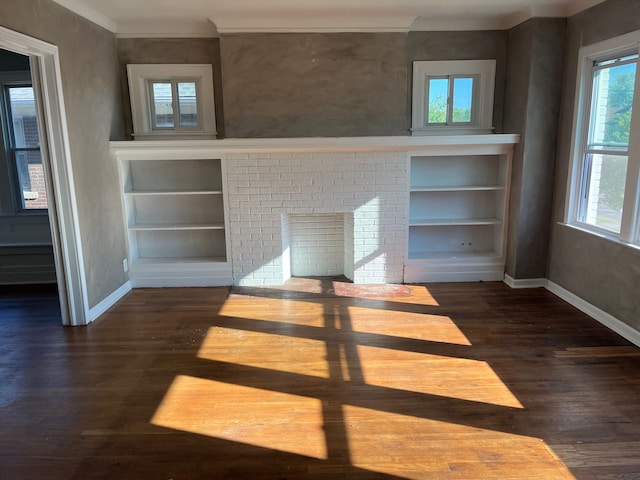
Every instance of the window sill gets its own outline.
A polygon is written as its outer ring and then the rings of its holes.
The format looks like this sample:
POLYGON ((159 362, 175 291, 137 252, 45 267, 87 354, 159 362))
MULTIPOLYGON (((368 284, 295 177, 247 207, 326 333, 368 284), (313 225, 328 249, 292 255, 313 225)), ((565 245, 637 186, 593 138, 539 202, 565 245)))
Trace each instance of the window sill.
POLYGON ((41 216, 48 216, 48 209, 26 209, 14 211, 6 212, 0 212, 0 218, 17 217, 41 216))
POLYGON ((589 234, 601 239, 611 242, 620 246, 629 248, 634 251, 640 253, 640 245, 623 241, 613 235, 609 235, 603 232, 598 231, 583 227, 579 225, 562 222, 556 222, 560 225, 583 233, 589 234))
POLYGON ((52 242, 32 242, 27 241, 23 242, 0 242, 0 249, 6 249, 27 248, 48 248, 48 249, 53 247, 52 242))
POLYGON ((458 135, 485 135, 494 133, 494 127, 468 127, 446 126, 440 127, 424 127, 411 129, 411 136, 458 135))
POLYGON ((201 140, 215 140, 217 137, 217 132, 177 132, 174 131, 170 132, 155 132, 137 133, 133 133, 134 140, 161 140, 165 139, 170 140, 178 140, 182 139, 187 140, 192 140, 196 139, 201 140))

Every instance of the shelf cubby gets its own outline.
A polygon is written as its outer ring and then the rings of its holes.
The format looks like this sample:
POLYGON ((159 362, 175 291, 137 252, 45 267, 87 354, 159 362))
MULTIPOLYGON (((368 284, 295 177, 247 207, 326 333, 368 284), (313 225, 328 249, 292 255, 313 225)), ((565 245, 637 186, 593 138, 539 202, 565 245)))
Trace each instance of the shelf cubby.
POLYGON ((224 185, 221 159, 181 158, 180 152, 176 152, 175 158, 158 159, 141 156, 120 159, 120 167, 129 251, 130 279, 134 287, 227 285, 231 283, 231 270, 228 258, 224 185))
POLYGON ((466 155, 441 155, 417 154, 411 157, 410 168, 408 259, 405 268, 405 281, 409 283, 433 281, 453 281, 498 280, 503 276, 505 252, 506 219, 511 159, 511 150, 482 152, 480 147, 478 154, 466 155))

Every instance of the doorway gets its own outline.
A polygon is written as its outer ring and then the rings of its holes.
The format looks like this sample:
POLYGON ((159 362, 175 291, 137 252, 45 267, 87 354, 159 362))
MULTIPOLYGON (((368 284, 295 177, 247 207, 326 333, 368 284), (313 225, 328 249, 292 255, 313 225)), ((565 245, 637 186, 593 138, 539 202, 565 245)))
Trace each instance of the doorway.
MULTIPOLYGON (((47 199, 47 215, 56 281, 63 325, 84 325, 88 323, 89 314, 82 250, 80 241, 67 131, 60 74, 58 47, 0 26, 0 48, 14 54, 28 57, 35 114, 37 118, 39 141, 37 150, 41 158, 41 166, 47 199)), ((21 176, 29 178, 29 160, 23 161, 24 167, 10 157, 8 173, 14 184, 11 189, 12 201, 25 216, 30 206, 42 205, 28 202, 36 196, 31 186, 33 182, 21 182, 21 176)), ((24 158, 24 151, 34 153, 33 147, 20 147, 14 140, 12 148, 24 158)), ((15 91, 15 98, 25 100, 29 92, 25 90, 15 91)))
POLYGON ((23 285, 25 290, 34 285, 51 284, 56 282, 55 262, 52 248, 51 231, 48 213, 48 195, 42 158, 36 99, 31 76, 29 57, 0 48, 0 124, 2 132, 0 139, 0 285, 23 285))

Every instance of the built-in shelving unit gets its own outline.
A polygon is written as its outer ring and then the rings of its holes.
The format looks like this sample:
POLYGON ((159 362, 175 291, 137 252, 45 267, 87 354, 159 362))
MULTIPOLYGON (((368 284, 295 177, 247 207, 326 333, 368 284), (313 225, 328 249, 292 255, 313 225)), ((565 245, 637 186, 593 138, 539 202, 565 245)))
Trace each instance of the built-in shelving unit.
POLYGON ((405 281, 409 283, 433 281, 455 281, 502 280, 504 272, 508 193, 511 161, 511 146, 485 145, 476 148, 473 152, 458 153, 454 148, 448 153, 424 151, 411 153, 410 170, 408 257, 405 267, 405 281))
POLYGON ((122 202, 128 240, 130 280, 133 287, 230 285, 234 283, 253 282, 264 285, 287 276, 281 259, 285 253, 285 241, 280 244, 282 218, 273 221, 272 215, 310 214, 310 204, 316 204, 314 193, 306 189, 309 177, 331 189, 334 172, 332 163, 336 153, 358 160, 370 154, 377 158, 375 168, 394 176, 393 182, 372 182, 366 186, 371 197, 355 203, 356 193, 361 191, 360 177, 354 180, 354 198, 325 198, 327 211, 350 212, 388 194, 396 201, 393 215, 371 216, 376 228, 353 231, 348 241, 379 249, 359 260, 362 273, 360 282, 369 282, 368 271, 375 272, 370 283, 385 281, 414 283, 440 281, 502 280, 505 263, 508 198, 513 146, 520 140, 518 135, 505 134, 432 136, 183 140, 173 139, 111 142, 113 155, 120 168, 122 202), (286 172, 286 179, 271 175, 283 165, 296 162, 295 169, 286 172), (273 199, 263 207, 242 190, 259 192, 258 196, 273 199), (255 215, 269 215, 268 228, 255 226, 255 215), (327 158, 326 181, 318 169, 325 166, 317 158, 327 158), (231 252, 231 231, 235 235, 249 235, 248 239, 233 237, 233 263, 231 252), (382 152, 389 152, 390 162, 378 163, 382 152), (226 178, 227 164, 233 173, 226 178), (259 214, 252 214, 254 207, 261 209, 259 214))
POLYGON ((228 260, 223 168, 222 159, 200 158, 182 158, 177 151, 174 157, 163 155, 162 159, 138 154, 131 156, 121 151, 119 157, 129 251, 130 279, 134 287, 231 285, 231 268, 228 260))

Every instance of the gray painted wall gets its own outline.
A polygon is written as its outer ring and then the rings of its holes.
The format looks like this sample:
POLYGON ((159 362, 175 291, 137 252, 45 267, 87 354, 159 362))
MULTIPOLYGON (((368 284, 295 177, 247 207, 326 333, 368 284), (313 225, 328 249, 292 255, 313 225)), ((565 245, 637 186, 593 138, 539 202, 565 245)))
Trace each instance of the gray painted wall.
POLYGON ((117 60, 114 35, 98 26, 74 14, 50 0, 0 0, 0 24, 5 27, 57 45, 59 49, 63 90, 70 142, 70 148, 78 206, 78 210, 88 289, 89 305, 93 307, 127 280, 122 268, 122 260, 126 255, 125 236, 116 163, 109 156, 109 139, 123 139, 122 116, 117 60))
POLYGON ((504 100, 507 66, 507 51, 508 33, 504 31, 456 31, 454 32, 410 32, 408 38, 408 62, 409 60, 407 91, 407 124, 411 126, 411 96, 413 71, 411 62, 415 61, 442 60, 473 60, 496 59, 496 79, 494 101, 494 116, 493 121, 497 133, 502 133, 504 100))
POLYGON ((563 63, 563 48, 566 29, 566 19, 534 18, 512 29, 509 33, 509 47, 507 85, 505 98, 504 127, 506 132, 521 134, 521 140, 514 150, 509 222, 508 248, 506 272, 514 278, 545 278, 549 239, 551 207, 553 195, 553 179, 563 63))
POLYGON ((557 223, 563 221, 570 155, 575 89, 578 64, 578 50, 582 46, 640 29, 640 3, 636 0, 609 0, 570 18, 568 24, 566 56, 555 176, 552 228, 548 272, 548 278, 559 285, 635 328, 640 330, 640 296, 637 289, 640 284, 640 251, 557 223))
POLYGON ((407 35, 399 33, 365 33, 291 34, 240 34, 222 35, 220 41, 221 49, 226 137, 277 137, 406 135, 408 131, 406 107, 407 89, 407 35))
POLYGON ((125 120, 125 135, 129 140, 133 131, 128 84, 126 69, 126 64, 211 64, 213 68, 216 124, 219 138, 224 138, 223 94, 222 89, 220 50, 220 42, 218 38, 124 38, 117 40, 117 50, 120 66, 120 73, 123 105, 125 120))

